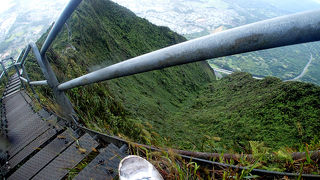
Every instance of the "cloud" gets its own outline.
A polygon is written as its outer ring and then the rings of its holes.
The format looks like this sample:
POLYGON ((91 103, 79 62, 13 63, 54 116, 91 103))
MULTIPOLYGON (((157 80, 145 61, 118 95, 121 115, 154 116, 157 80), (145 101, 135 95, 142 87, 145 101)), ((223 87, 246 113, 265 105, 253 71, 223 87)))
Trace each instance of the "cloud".
POLYGON ((0 3, 0 14, 9 9, 13 6, 15 5, 15 4, 14 0, 1 0, 0 3))

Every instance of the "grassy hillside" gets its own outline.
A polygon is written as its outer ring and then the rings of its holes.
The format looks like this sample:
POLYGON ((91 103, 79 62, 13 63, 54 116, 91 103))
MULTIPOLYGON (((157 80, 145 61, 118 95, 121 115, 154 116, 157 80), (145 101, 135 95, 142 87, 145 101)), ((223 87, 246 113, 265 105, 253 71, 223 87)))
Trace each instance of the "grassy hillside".
POLYGON ((198 150, 212 152, 244 152, 251 153, 249 142, 254 141, 264 142, 266 147, 269 147, 275 150, 285 147, 290 147, 298 150, 301 145, 312 140, 316 137, 320 137, 319 125, 320 113, 320 87, 310 84, 295 82, 283 82, 279 79, 271 77, 260 80, 253 79, 249 73, 235 73, 204 87, 194 101, 187 102, 182 111, 178 112, 168 120, 169 126, 176 126, 175 132, 164 128, 163 134, 167 134, 168 138, 173 145, 177 145, 181 148, 190 149, 197 148, 198 150))
MULTIPOLYGON (((67 92, 82 122, 88 127, 103 132, 120 136, 144 143, 163 146, 169 146, 183 149, 216 152, 251 152, 250 141, 264 142, 266 146, 275 150, 282 147, 297 148, 305 143, 309 143, 315 138, 319 137, 320 99, 320 88, 314 85, 294 82, 283 82, 275 78, 267 78, 263 80, 253 80, 249 74, 236 73, 217 82, 207 63, 195 63, 122 78, 84 87, 72 89, 67 92)), ((180 42, 185 41, 183 37, 164 27, 158 27, 141 18, 136 17, 132 12, 107 0, 85 0, 67 23, 71 31, 64 28, 50 50, 47 55, 57 75, 60 82, 66 81, 105 66, 145 53, 180 42)), ((42 101, 55 111, 59 112, 52 102, 53 97, 48 89, 42 87, 36 90, 41 93, 42 101)), ((27 65, 33 80, 40 80, 39 69, 31 57, 27 65)), ((43 43, 46 33, 37 43, 43 43)))
MULTIPOLYGON (((196 94, 201 87, 215 79, 207 63, 201 62, 132 76, 109 81, 80 88, 73 89, 67 92, 74 106, 82 121, 89 127, 107 133, 123 136, 144 142, 150 140, 145 138, 149 133, 142 127, 149 126, 163 128, 167 127, 165 121, 169 115, 180 109, 183 102, 196 94)), ((85 0, 68 21, 71 37, 68 37, 68 29, 64 28, 48 53, 48 57, 61 83, 68 80, 90 72, 96 69, 122 61, 154 50, 185 41, 184 38, 164 27, 157 27, 146 20, 138 17, 128 10, 109 1, 103 0, 85 0)), ((43 97, 51 94, 48 90, 42 89, 43 101, 48 104, 49 99, 43 97)), ((31 60, 29 64, 30 72, 37 71, 37 65, 31 60)), ((41 79, 35 72, 32 79, 41 79)), ((45 35, 39 41, 40 45, 44 40, 45 35)))

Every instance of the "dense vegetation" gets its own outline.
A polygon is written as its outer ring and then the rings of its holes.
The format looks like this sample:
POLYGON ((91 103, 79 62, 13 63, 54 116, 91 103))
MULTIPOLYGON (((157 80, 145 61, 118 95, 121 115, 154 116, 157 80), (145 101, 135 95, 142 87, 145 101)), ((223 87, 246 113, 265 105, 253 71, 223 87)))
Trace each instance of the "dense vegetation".
MULTIPOLYGON (((75 109, 84 123, 89 127, 100 131, 122 136, 124 135, 135 140, 146 142, 145 136, 149 134, 146 130, 142 130, 145 125, 162 128, 166 127, 166 120, 168 116, 181 108, 181 104, 191 96, 198 92, 202 85, 210 82, 215 78, 207 62, 190 64, 118 79, 70 90, 68 94, 72 101, 75 109)), ((108 1, 101 1, 89 0, 83 2, 68 22, 72 34, 69 40, 67 28, 63 30, 47 54, 49 60, 52 64, 60 82, 83 75, 100 67, 108 65, 186 40, 184 38, 166 28, 153 25, 146 20, 137 17, 128 10, 108 1)), ((38 65, 34 60, 30 59, 27 65, 30 72, 39 72, 38 65)), ((44 104, 50 104, 50 99, 44 97, 51 94, 47 89, 41 89, 44 104)), ((41 79, 40 73, 32 73, 32 79, 41 79)), ((40 45, 44 40, 45 35, 39 41, 40 45)))
MULTIPOLYGON (((320 103, 320 87, 310 84, 295 82, 282 82, 278 79, 269 77, 263 80, 252 79, 250 75, 245 73, 236 73, 217 82, 208 64, 204 63, 194 63, 117 79, 66 91, 70 98, 82 122, 88 127, 106 133, 116 135, 139 142, 162 146, 169 146, 183 149, 216 152, 241 152, 252 153, 254 144, 265 143, 266 147, 276 150, 283 147, 290 147, 297 150, 305 143, 318 142, 319 133, 320 103)), ((68 22, 71 32, 65 27, 47 54, 48 58, 56 73, 60 82, 66 81, 102 67, 164 47, 184 41, 183 37, 171 31, 167 28, 154 26, 146 20, 137 17, 130 11, 106 0, 85 0, 68 22)), ((59 110, 53 102, 52 92, 44 87, 37 88, 42 102, 59 114, 59 110)), ((31 56, 26 65, 33 80, 43 79, 37 64, 31 56)), ((38 42, 40 46, 46 37, 45 33, 38 42)))
POLYGON ((180 148, 190 149, 197 148, 202 151, 216 152, 235 151, 251 152, 249 141, 257 141, 264 142, 266 147, 270 147, 276 150, 286 146, 299 149, 300 145, 311 140, 315 137, 320 137, 319 125, 320 111, 320 88, 314 85, 298 82, 283 82, 279 79, 270 77, 260 80, 253 79, 250 74, 244 73, 233 73, 232 75, 225 77, 218 81, 209 84, 204 87, 193 101, 187 102, 182 111, 178 112, 173 116, 168 119, 169 126, 176 126, 176 131, 163 129, 163 134, 167 134, 173 145, 178 144, 180 148))

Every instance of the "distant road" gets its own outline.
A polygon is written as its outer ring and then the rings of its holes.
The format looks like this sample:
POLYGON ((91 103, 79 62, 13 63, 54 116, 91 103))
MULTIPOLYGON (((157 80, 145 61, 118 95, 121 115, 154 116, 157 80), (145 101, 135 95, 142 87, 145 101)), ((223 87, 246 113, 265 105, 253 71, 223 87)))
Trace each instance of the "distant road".
POLYGON ((301 74, 296 77, 292 79, 286 80, 289 81, 295 81, 303 77, 308 69, 313 59, 312 53, 311 55, 310 53, 310 58, 308 63, 306 65, 301 73, 301 74))
MULTIPOLYGON (((310 54, 310 58, 308 62, 301 73, 297 76, 294 78, 287 80, 284 81, 294 81, 298 80, 304 76, 312 62, 313 58, 312 54, 310 54)), ((232 75, 233 71, 217 68, 213 68, 212 66, 212 69, 216 72, 217 72, 230 75, 231 73, 232 75)), ((254 79, 262 79, 264 78, 253 76, 254 79)))
MULTIPOLYGON (((233 71, 225 70, 226 69, 214 68, 212 67, 214 71, 226 74, 228 74, 228 75, 233 73, 233 71)), ((262 79, 264 78, 253 76, 254 79, 262 79)))

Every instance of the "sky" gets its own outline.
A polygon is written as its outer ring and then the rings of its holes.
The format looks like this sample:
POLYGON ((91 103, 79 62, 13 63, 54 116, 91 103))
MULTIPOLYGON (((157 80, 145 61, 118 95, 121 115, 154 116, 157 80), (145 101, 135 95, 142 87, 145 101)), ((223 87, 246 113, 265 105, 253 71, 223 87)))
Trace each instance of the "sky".
MULTIPOLYGON (((14 6, 17 1, 18 0, 0 0, 0 14, 7 10, 13 6, 14 6)), ((316 2, 320 4, 320 0, 310 0, 316 2)), ((135 0, 127 0, 130 1, 137 1, 135 0)), ((65 0, 66 2, 70 0, 65 0)), ((24 0, 27 1, 31 1, 29 0, 24 0)), ((153 0, 149 0, 151 1, 153 0)))
MULTIPOLYGON (((9 9, 15 5, 16 5, 16 3, 20 1, 20 2, 22 1, 27 2, 24 4, 28 4, 32 5, 37 4, 41 4, 41 2, 50 1, 56 1, 54 0, 0 0, 0 14, 4 12, 9 9)), ((60 0, 58 1, 63 1, 67 2, 70 0, 60 0)))
POLYGON ((7 10, 8 9, 15 5, 15 1, 13 0, 0 0, 0 14, 7 10))

